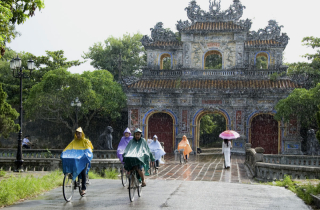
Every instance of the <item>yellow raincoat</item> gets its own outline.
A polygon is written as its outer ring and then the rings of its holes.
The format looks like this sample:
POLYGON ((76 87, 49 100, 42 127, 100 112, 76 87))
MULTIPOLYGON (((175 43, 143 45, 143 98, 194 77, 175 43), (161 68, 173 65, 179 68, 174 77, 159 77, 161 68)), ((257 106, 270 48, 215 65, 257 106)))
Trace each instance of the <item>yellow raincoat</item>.
POLYGON ((184 149, 184 153, 183 151, 184 156, 187 155, 188 155, 189 158, 189 153, 193 151, 192 150, 190 146, 189 142, 186 136, 184 135, 182 139, 178 145, 178 150, 183 149, 184 149))

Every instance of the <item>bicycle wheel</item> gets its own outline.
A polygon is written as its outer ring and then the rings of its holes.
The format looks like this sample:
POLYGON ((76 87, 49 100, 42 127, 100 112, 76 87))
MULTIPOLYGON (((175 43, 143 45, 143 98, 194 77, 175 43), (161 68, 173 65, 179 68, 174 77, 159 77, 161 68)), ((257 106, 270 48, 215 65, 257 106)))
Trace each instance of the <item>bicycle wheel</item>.
POLYGON ((134 200, 134 196, 136 188, 135 183, 136 175, 135 177, 135 173, 134 171, 130 174, 129 179, 129 198, 132 203, 134 200))
POLYGON ((137 191, 139 197, 141 197, 141 192, 142 188, 141 184, 137 178, 137 176, 135 179, 136 183, 135 181, 136 185, 137 191))
POLYGON ((128 178, 125 172, 124 173, 124 168, 122 168, 121 171, 121 178, 123 187, 125 187, 127 183, 128 178))
POLYGON ((65 174, 63 182, 63 193, 64 199, 68 202, 72 199, 74 191, 75 186, 75 182, 72 179, 72 174, 65 174))

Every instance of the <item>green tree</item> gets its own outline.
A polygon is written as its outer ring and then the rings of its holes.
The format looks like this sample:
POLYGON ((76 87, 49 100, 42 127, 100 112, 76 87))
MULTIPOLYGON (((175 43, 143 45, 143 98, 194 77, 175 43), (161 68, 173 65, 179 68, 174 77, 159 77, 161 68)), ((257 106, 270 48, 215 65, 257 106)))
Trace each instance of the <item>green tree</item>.
POLYGON ((78 124, 83 126, 86 131, 93 117, 97 115, 108 116, 112 119, 119 117, 121 109, 125 107, 126 100, 125 95, 122 91, 121 86, 113 80, 112 74, 105 70, 98 70, 91 72, 85 72, 81 75, 77 74, 72 74, 65 69, 61 68, 46 73, 41 81, 32 87, 30 94, 25 104, 28 118, 33 119, 40 119, 62 124, 68 128, 72 133, 76 129, 75 108, 69 104, 77 97, 83 103, 78 112, 78 124))
MULTIPOLYGON (((83 63, 77 60, 73 61, 67 61, 67 58, 64 57, 64 51, 61 50, 57 51, 46 51, 46 55, 37 57, 30 53, 24 52, 18 53, 18 54, 22 61, 22 67, 27 70, 27 61, 31 58, 34 60, 36 69, 32 71, 31 78, 23 80, 23 101, 27 99, 32 86, 40 82, 45 73, 49 71, 61 68, 67 68, 79 65, 83 63)), ((3 84, 4 91, 8 94, 8 102, 12 105, 19 105, 20 101, 19 95, 20 87, 19 79, 12 77, 12 71, 10 68, 10 60, 14 57, 16 57, 16 52, 12 50, 8 50, 7 52, 0 61, 0 83, 4 83, 3 84)))
POLYGON ((267 69, 268 65, 268 61, 266 57, 262 56, 258 56, 256 59, 256 68, 259 69, 267 69))
MULTIPOLYGON (((318 130, 316 134, 316 136, 319 142, 320 142, 320 112, 319 110, 316 114, 316 118, 318 126, 318 130)), ((319 107, 320 109, 320 106, 319 107)))
POLYGON ((296 80, 303 80, 307 89, 315 87, 320 81, 320 49, 319 51, 320 43, 320 38, 312 37, 313 36, 309 37, 305 37, 302 41, 304 46, 311 47, 312 49, 316 49, 316 53, 314 54, 306 54, 303 56, 312 62, 300 62, 296 63, 288 64, 289 68, 288 69, 288 75, 292 77, 296 80))
POLYGON ((216 54, 211 54, 206 57, 205 66, 206 69, 222 69, 222 57, 220 55, 216 54))
POLYGON ((0 45, 1 51, 0 58, 4 55, 6 42, 11 42, 18 34, 15 29, 15 24, 21 24, 25 22, 29 17, 35 16, 35 10, 38 9, 40 10, 44 8, 44 0, 1 0, 0 3, 0 45))
POLYGON ((104 45, 100 42, 95 44, 89 48, 89 52, 83 54, 83 58, 92 60, 90 64, 97 69, 105 69, 112 73, 117 80, 119 80, 119 70, 121 67, 121 77, 123 76, 136 75, 141 66, 146 66, 146 54, 145 50, 140 41, 143 35, 139 33, 131 35, 127 33, 128 34, 124 34, 122 38, 116 38, 112 36, 105 40, 104 45))
POLYGON ((320 103, 320 82, 316 87, 308 90, 303 88, 298 88, 293 91, 288 97, 279 101, 275 107, 277 112, 274 118, 279 121, 282 120, 288 122, 292 116, 296 116, 300 123, 302 128, 316 128, 316 113, 318 110, 318 106, 320 103))
POLYGON ((219 134, 225 130, 226 128, 226 123, 225 119, 222 115, 218 114, 207 114, 201 118, 200 125, 200 146, 203 147, 221 146, 221 141, 219 141, 219 134))
POLYGON ((10 133, 19 131, 20 127, 19 125, 14 123, 14 120, 18 118, 19 114, 18 113, 15 109, 11 108, 11 106, 6 102, 7 94, 3 91, 2 86, 0 83, 0 136, 2 135, 6 138, 8 137, 10 133))

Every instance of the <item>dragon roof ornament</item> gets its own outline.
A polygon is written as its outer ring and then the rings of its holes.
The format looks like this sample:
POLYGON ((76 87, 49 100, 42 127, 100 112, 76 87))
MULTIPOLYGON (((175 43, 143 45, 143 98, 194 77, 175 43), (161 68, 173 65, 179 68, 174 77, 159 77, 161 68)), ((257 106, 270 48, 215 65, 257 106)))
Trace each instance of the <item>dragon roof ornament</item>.
POLYGON ((282 46, 286 47, 290 38, 288 36, 286 33, 282 33, 280 36, 282 25, 280 27, 278 24, 275 20, 269 20, 268 25, 265 29, 260 29, 257 31, 250 31, 248 34, 247 39, 248 41, 259 40, 273 40, 278 42, 281 43, 282 46))
POLYGON ((141 40, 142 44, 145 45, 152 44, 150 43, 157 42, 174 42, 178 41, 177 37, 174 32, 169 29, 167 29, 163 28, 163 24, 162 22, 158 22, 154 27, 154 28, 149 29, 151 30, 151 38, 147 35, 143 36, 143 37, 141 40))
POLYGON ((209 1, 209 12, 206 12, 202 10, 201 9, 199 5, 198 6, 195 0, 192 0, 189 4, 189 6, 185 8, 186 9, 188 18, 193 22, 191 23, 198 22, 222 22, 237 21, 242 17, 243 13, 243 9, 245 9, 245 5, 244 7, 239 0, 234 0, 232 5, 226 10, 224 11, 220 11, 220 6, 221 0, 214 0, 214 2, 209 1))

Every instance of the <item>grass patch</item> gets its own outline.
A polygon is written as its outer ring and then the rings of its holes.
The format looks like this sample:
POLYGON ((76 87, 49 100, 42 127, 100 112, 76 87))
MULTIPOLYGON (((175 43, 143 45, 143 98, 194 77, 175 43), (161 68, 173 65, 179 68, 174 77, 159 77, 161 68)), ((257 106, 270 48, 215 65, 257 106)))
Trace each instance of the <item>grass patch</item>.
POLYGON ((89 179, 118 179, 118 171, 115 169, 105 169, 102 173, 98 173, 91 171, 89 171, 89 179))
POLYGON ((4 177, 6 174, 6 172, 1 169, 0 172, 0 177, 4 177))
POLYGON ((49 174, 39 178, 37 178, 32 175, 24 176, 26 177, 18 176, 19 177, 12 176, 0 181, 0 207, 10 205, 22 199, 28 199, 36 196, 46 191, 52 190, 58 186, 62 186, 63 178, 61 171, 54 171, 49 174))
POLYGON ((305 203, 310 205, 313 204, 313 200, 310 194, 316 195, 320 194, 320 183, 316 185, 312 185, 310 181, 306 184, 300 185, 302 184, 298 181, 293 181, 290 176, 286 175, 285 174, 285 179, 284 177, 283 181, 277 181, 266 183, 269 185, 284 187, 290 190, 295 193, 298 197, 302 199, 305 203))

